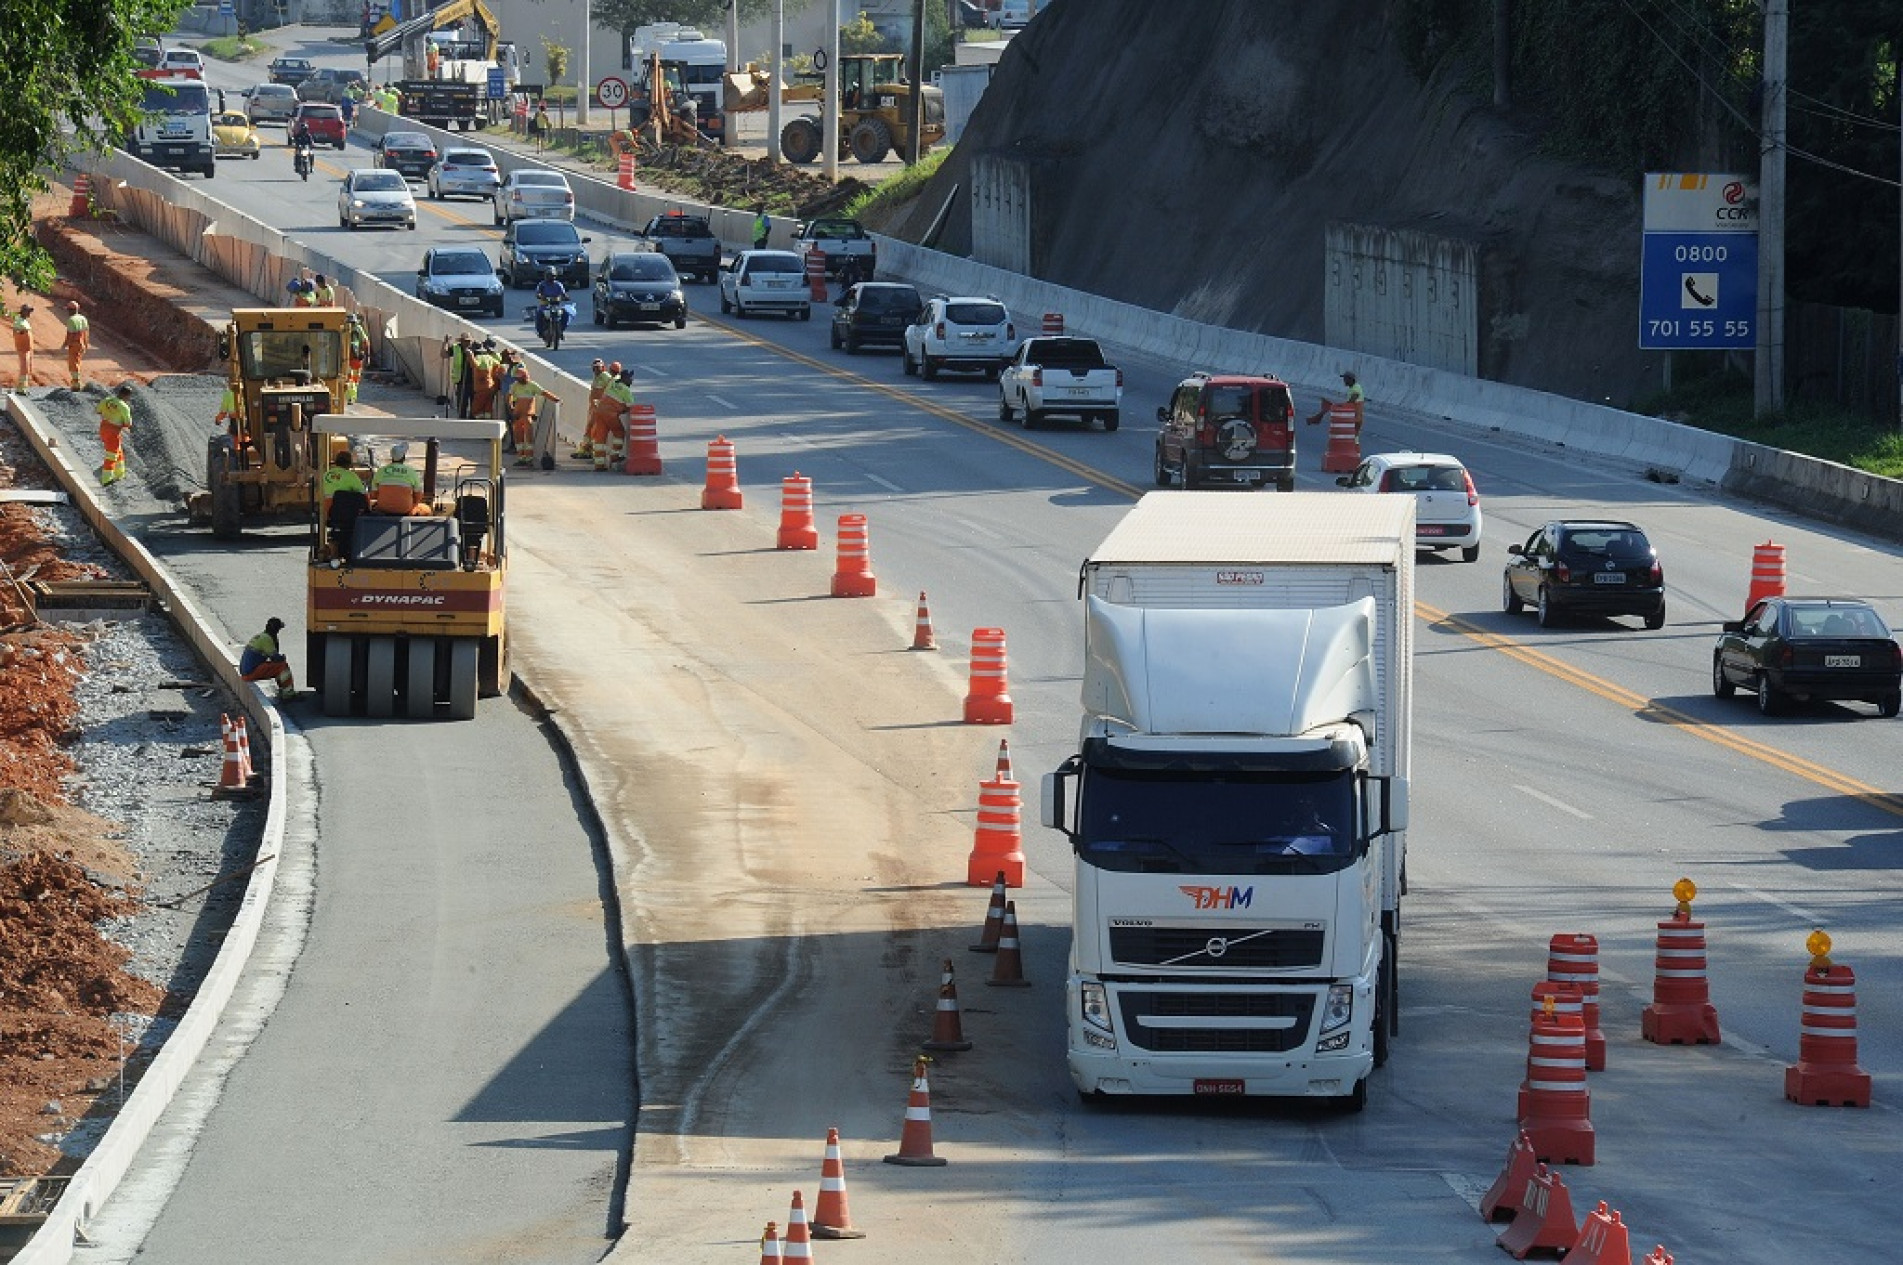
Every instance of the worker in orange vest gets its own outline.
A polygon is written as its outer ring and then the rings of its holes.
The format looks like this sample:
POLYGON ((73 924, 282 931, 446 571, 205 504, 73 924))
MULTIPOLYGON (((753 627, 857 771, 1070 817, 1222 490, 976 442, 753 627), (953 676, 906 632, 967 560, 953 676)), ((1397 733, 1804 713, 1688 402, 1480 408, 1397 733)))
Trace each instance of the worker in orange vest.
POLYGON ((67 306, 69 314, 66 321, 67 332, 64 343, 72 390, 78 390, 82 387, 81 370, 83 359, 90 347, 89 322, 82 313, 78 301, 70 301, 67 306))
POLYGON ((34 310, 31 304, 22 303, 12 322, 14 348, 18 360, 17 391, 25 392, 31 384, 33 368, 33 355, 34 347, 29 314, 34 310))
POLYGON ((508 389, 508 398, 517 455, 516 466, 524 467, 533 465, 534 431, 535 416, 540 396, 559 403, 559 398, 531 380, 528 366, 518 363, 513 370, 513 380, 508 389))

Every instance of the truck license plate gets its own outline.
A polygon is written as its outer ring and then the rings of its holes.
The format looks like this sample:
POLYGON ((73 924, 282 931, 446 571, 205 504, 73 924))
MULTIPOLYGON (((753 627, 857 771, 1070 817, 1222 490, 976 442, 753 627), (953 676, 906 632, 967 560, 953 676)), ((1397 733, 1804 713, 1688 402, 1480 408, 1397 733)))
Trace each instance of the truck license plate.
POLYGON ((1860 667, 1861 661, 1860 655, 1825 655, 1825 664, 1826 668, 1855 668, 1860 667))
POLYGON ((1229 1095, 1239 1096, 1246 1094, 1246 1082, 1241 1079, 1216 1079, 1196 1078, 1193 1083, 1193 1094, 1198 1095, 1224 1096, 1229 1095))
POLYGON ((1061 392, 1067 397, 1074 398, 1087 398, 1092 396, 1096 393, 1090 388, 1084 387, 1064 387, 1061 392))

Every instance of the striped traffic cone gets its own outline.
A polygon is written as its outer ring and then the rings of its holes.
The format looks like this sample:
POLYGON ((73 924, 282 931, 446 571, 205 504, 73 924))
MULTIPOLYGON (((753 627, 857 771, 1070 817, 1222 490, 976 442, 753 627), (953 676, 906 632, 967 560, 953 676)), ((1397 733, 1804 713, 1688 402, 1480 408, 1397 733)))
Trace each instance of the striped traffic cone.
POLYGON ((920 1055, 914 1060, 913 1083, 909 1094, 899 1152, 884 1157, 884 1162, 904 1166, 933 1167, 946 1165, 948 1160, 934 1155, 930 1116, 929 1085, 926 1074, 927 1057, 920 1055))
POLYGON ((962 1021, 950 959, 945 959, 931 1038, 925 1043, 924 1048, 935 1051, 964 1051, 972 1048, 972 1043, 964 1038, 962 1031, 962 1021))
POLYGON ((877 581, 871 569, 869 554, 869 522, 864 514, 844 514, 838 517, 837 557, 835 574, 832 578, 830 592, 833 597, 868 597, 877 595, 877 581))
POLYGON ((1001 742, 997 775, 993 780, 981 781, 973 847, 968 855, 967 886, 983 886, 984 875, 1002 871, 1011 886, 1023 887, 1026 858, 1023 848, 1021 822, 1022 801, 1020 784, 1013 778, 1007 743, 1001 742))
POLYGON ((1721 1040, 1718 1016, 1709 996, 1705 924, 1691 917, 1691 903, 1697 892, 1694 882, 1683 877, 1672 889, 1679 904, 1671 917, 1656 924, 1654 1001, 1642 1010, 1642 1039, 1659 1044, 1718 1044, 1721 1040))
POLYGON ((238 746, 234 729, 227 729, 223 742, 222 760, 219 779, 213 792, 214 798, 243 793, 247 790, 248 784, 243 765, 243 758, 238 746))
POLYGON ((761 1265, 783 1265, 777 1222, 770 1221, 766 1224, 761 1241, 761 1265))
POLYGON ((969 952, 992 953, 997 952, 1002 931, 1008 886, 1006 874, 1000 869, 995 879, 985 922, 981 931, 981 937, 978 943, 968 946, 969 952))
POLYGON ((256 768, 251 755, 248 738, 248 719, 241 713, 233 723, 237 742, 247 783, 256 776, 256 768))
POLYGON ((781 517, 775 547, 780 550, 817 550, 819 540, 812 510, 813 480, 796 472, 782 479, 781 517))
POLYGON ((919 595, 915 625, 915 636, 910 649, 917 651, 938 649, 927 603, 927 594, 922 590, 919 595))
POLYGON ((810 1261, 812 1257, 807 1220, 801 1192, 795 1189, 792 1196, 785 1237, 782 1246, 782 1260, 790 1265, 797 1261, 810 1261))
POLYGON ((964 701, 963 718, 965 724, 1010 724, 1014 718, 1014 704, 1008 692, 1006 633, 1002 628, 981 628, 973 630, 968 692, 964 701))
POLYGON ((1015 902, 1006 901, 994 972, 987 984, 992 986, 1029 987, 1031 982, 1023 976, 1015 902))
POLYGON ((743 508, 744 501, 737 475, 736 446, 722 434, 708 444, 708 450, 705 482, 700 503, 702 510, 735 510, 743 508))
POLYGON ((826 1141, 819 1194, 810 1228, 812 1237, 822 1239, 857 1239, 866 1237, 864 1232, 852 1226, 848 1206, 838 1128, 830 1127, 826 1141))

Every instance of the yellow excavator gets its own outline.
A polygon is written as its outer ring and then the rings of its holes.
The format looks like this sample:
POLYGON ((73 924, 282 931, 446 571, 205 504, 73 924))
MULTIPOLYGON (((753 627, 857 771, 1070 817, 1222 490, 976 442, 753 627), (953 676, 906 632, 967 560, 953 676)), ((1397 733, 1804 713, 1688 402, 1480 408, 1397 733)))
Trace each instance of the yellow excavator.
MULTIPOLYGON (((840 106, 840 158, 850 155, 864 163, 877 163, 895 148, 902 154, 910 153, 913 91, 921 91, 923 114, 919 148, 920 154, 946 135, 943 90, 929 85, 918 89, 903 78, 906 57, 895 53, 842 54, 839 62, 840 106)), ((812 163, 820 154, 823 141, 820 119, 804 116, 787 122, 780 133, 781 154, 791 163, 812 163)), ((782 92, 782 101, 821 101, 824 94, 823 75, 802 75, 800 82, 782 92)))

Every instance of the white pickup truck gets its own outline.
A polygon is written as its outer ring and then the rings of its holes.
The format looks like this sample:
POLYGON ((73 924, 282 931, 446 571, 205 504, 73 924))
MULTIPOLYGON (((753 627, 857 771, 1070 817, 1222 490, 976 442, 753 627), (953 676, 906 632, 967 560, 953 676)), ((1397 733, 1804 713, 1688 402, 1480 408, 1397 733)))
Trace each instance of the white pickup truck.
POLYGON ((791 248, 802 253, 817 250, 825 257, 827 276, 837 276, 849 258, 855 261, 857 280, 864 281, 873 279, 876 271, 876 241, 857 220, 833 217, 816 219, 800 225, 791 248))
POLYGON ((1086 424, 1099 419, 1106 431, 1118 430, 1123 373, 1106 360, 1099 344, 1093 339, 1074 337, 1035 337, 1024 340, 1016 356, 1000 374, 999 420, 1006 422, 1019 420, 1026 429, 1034 429, 1052 415, 1075 416, 1086 424))

